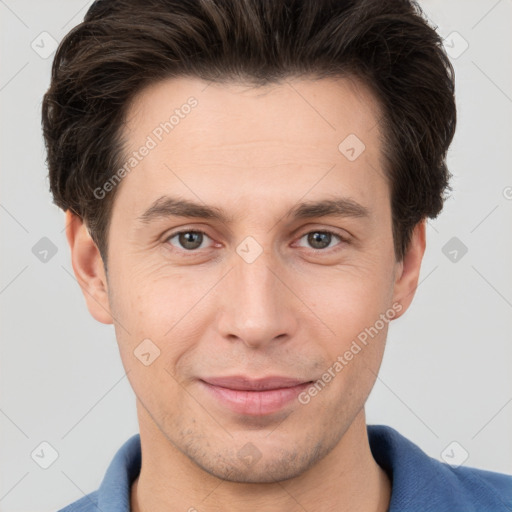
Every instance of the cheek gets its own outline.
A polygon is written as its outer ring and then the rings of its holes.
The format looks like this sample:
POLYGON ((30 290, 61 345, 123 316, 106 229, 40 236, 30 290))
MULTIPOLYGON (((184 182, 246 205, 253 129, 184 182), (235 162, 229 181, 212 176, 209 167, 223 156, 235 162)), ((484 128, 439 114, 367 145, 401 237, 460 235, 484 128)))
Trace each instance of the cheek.
POLYGON ((332 329, 342 344, 356 336, 366 328, 372 326, 389 307, 389 301, 392 294, 391 280, 387 271, 375 265, 369 265, 365 267, 346 266, 336 269, 332 268, 327 271, 318 272, 313 276, 309 276, 297 283, 300 296, 316 315, 327 325, 332 329), (315 286, 310 285, 315 282, 315 286))
POLYGON ((136 265, 125 265, 125 268, 119 266, 115 275, 112 280, 113 286, 112 303, 115 313, 126 322, 132 326, 134 331, 144 335, 150 334, 159 338, 170 329, 183 313, 184 307, 200 293, 202 287, 199 279, 188 279, 184 273, 166 268, 161 264, 157 269, 147 265, 141 268, 136 265))
POLYGON ((181 279, 166 280, 141 279, 137 277, 118 283, 113 300, 113 312, 116 317, 115 327, 120 356, 135 394, 145 407, 154 411, 157 403, 162 399, 178 405, 182 399, 179 382, 181 378, 175 374, 176 362, 188 351, 192 350, 189 333, 183 333, 183 326, 191 325, 186 323, 187 313, 191 308, 183 298, 183 294, 175 285, 181 279))
MULTIPOLYGON (((150 340, 158 348, 152 348, 155 353, 161 352, 155 361, 172 372, 177 362, 185 352, 193 351, 195 344, 200 338, 201 329, 208 314, 204 308, 208 305, 208 300, 203 300, 214 283, 213 275, 209 279, 202 273, 190 280, 190 275, 174 271, 170 273, 168 267, 165 272, 124 272, 129 278, 123 279, 123 272, 119 271, 115 279, 112 279, 112 293, 110 299, 112 313, 115 317, 116 335, 125 367, 138 368, 139 363, 134 357, 134 352, 144 340, 150 340)), ((146 341, 151 353, 152 345, 146 341)))

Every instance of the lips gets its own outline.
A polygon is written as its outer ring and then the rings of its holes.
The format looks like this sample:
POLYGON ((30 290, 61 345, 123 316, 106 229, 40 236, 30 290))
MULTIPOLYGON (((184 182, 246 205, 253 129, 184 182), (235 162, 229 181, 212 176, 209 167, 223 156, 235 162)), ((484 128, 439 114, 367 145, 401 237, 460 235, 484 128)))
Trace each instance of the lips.
POLYGON ((215 377, 202 379, 207 383, 215 386, 227 388, 234 390, 249 391, 261 391, 293 387, 310 381, 303 380, 286 377, 274 376, 256 379, 252 379, 242 376, 233 376, 231 377, 215 377))
POLYGON ((199 381, 205 391, 217 404, 238 414, 253 416, 269 415, 279 411, 289 405, 305 389, 313 382, 288 377, 276 376, 254 379, 243 376, 233 376, 231 377, 209 377, 199 381))

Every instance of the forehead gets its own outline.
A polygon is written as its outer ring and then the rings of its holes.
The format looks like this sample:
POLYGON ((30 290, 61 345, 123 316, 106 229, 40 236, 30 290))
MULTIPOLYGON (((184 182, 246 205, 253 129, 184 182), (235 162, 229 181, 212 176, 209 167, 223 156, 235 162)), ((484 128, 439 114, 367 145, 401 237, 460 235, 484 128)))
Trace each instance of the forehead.
MULTIPOLYGON (((374 129, 380 116, 379 104, 367 87, 355 77, 324 79, 292 79, 259 87, 237 83, 213 83, 194 78, 182 77, 157 82, 147 87, 135 96, 128 110, 125 135, 130 138, 140 138, 171 119, 173 135, 179 137, 179 126, 185 118, 189 118, 187 125, 194 124, 198 137, 208 135, 208 142, 219 142, 223 144, 249 142, 251 138, 268 135, 277 143, 292 139, 311 142, 324 138, 330 132, 335 143, 348 130, 362 138, 366 138, 367 132, 374 129), (241 123, 239 131, 225 130, 227 124, 241 123), (192 97, 197 106, 189 109, 186 105, 192 97), (285 133, 279 130, 286 127, 285 133)), ((194 140, 188 136, 187 145, 194 145, 194 140)))
POLYGON ((291 80, 262 87, 231 83, 208 83, 195 78, 181 77, 154 83, 138 94, 128 109, 123 133, 126 143, 126 158, 138 152, 137 161, 122 182, 118 194, 138 215, 153 200, 167 193, 193 199, 200 199, 219 206, 229 200, 242 206, 247 199, 267 201, 271 207, 273 199, 280 197, 285 204, 287 195, 294 203, 303 195, 330 191, 343 184, 345 195, 357 196, 364 202, 387 187, 382 170, 378 103, 370 92, 356 79, 291 80))

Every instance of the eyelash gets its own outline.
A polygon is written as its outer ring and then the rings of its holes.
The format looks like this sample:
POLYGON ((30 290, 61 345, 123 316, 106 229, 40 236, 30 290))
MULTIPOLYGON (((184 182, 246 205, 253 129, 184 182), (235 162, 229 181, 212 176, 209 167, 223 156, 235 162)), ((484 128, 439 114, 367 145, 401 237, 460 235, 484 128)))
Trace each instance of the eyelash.
MULTIPOLYGON (((304 233, 300 236, 298 240, 300 240, 306 236, 312 233, 317 233, 328 234, 339 240, 339 242, 336 246, 319 249, 309 248, 316 253, 320 252, 324 252, 326 253, 339 249, 339 245, 347 244, 349 241, 337 233, 329 230, 321 229, 323 230, 317 229, 319 230, 312 230, 304 233)), ((165 240, 166 243, 170 242, 170 240, 184 233, 198 233, 203 235, 211 239, 206 232, 199 230, 186 229, 184 230, 178 231, 169 235, 165 240)), ((173 248, 189 254, 194 255, 198 253, 200 249, 195 249, 189 250, 182 248, 178 248, 173 246, 173 248)))

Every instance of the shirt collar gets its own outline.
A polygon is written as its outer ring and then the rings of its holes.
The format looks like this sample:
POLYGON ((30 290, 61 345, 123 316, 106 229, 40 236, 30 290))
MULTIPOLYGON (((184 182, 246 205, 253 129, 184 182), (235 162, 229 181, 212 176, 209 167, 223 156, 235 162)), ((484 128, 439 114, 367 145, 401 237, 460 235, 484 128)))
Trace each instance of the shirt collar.
MULTIPOLYGON (((391 500, 388 512, 409 511, 433 511, 438 512, 458 510, 470 511, 477 510, 505 510, 503 502, 493 494, 482 475, 491 473, 469 468, 460 468, 456 471, 449 466, 429 457, 417 446, 390 427, 379 425, 368 425, 367 429, 370 447, 373 457, 388 475, 392 484, 391 500)), ((140 435, 136 434, 125 442, 115 455, 106 473, 98 492, 98 508, 103 511, 130 512, 131 485, 140 473, 141 463, 141 452, 140 435)))

